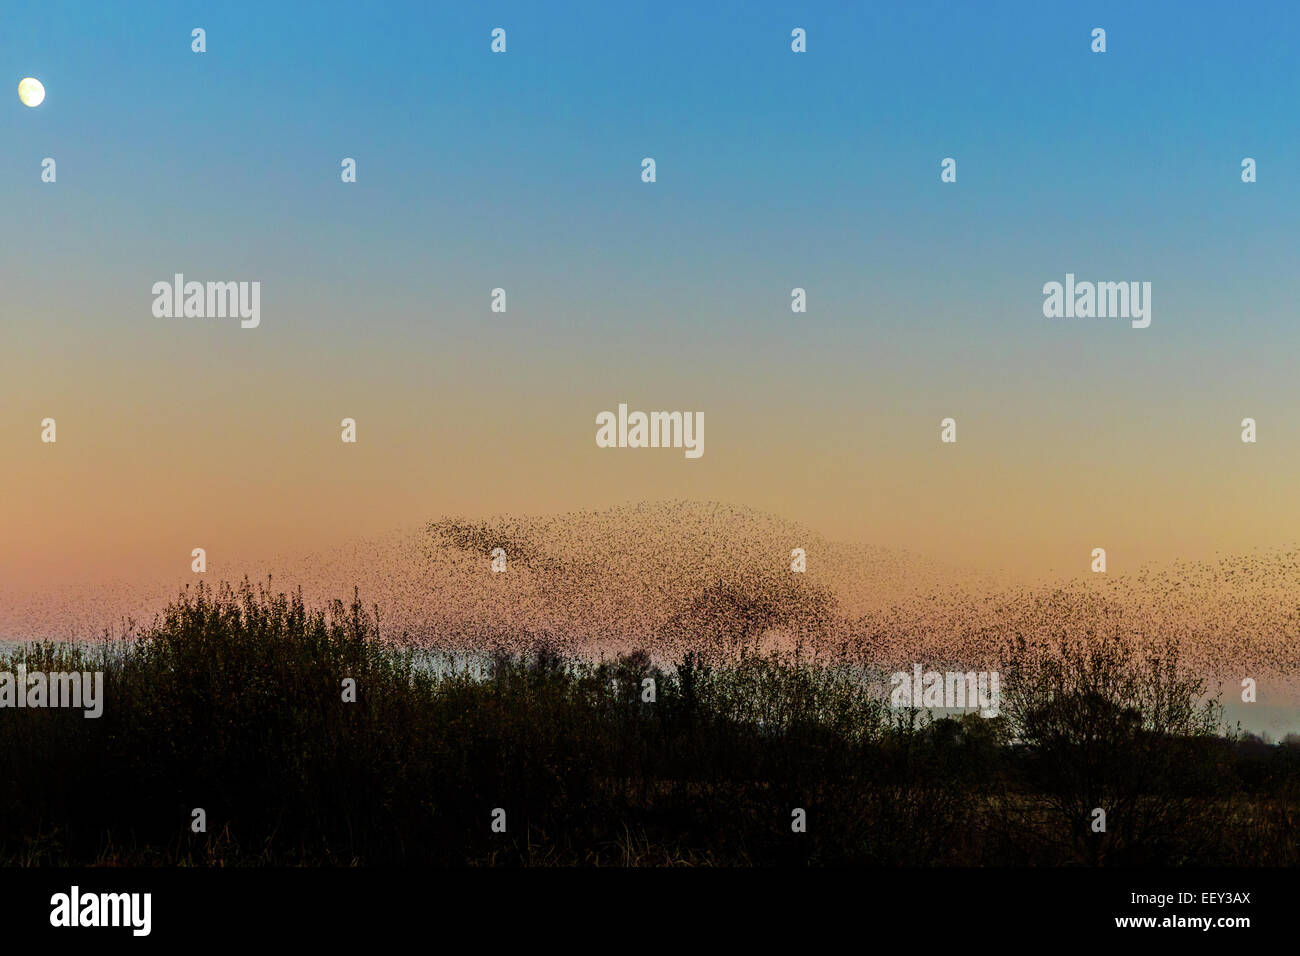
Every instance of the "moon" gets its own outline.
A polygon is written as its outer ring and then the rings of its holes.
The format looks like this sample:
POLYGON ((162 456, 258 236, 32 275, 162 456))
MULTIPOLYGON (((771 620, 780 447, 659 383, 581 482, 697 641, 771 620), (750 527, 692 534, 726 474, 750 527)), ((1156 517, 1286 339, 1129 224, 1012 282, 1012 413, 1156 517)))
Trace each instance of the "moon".
POLYGON ((28 77, 21 80, 18 86, 18 95, 21 102, 31 108, 37 107, 44 101, 46 93, 43 84, 35 78, 28 77))

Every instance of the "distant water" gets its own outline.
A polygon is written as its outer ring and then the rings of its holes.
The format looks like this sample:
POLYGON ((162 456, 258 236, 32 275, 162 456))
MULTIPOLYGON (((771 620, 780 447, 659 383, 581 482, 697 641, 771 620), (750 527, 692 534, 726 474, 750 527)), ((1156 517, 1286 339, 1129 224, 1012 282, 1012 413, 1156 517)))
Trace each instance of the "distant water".
POLYGON ((1267 734, 1274 741, 1279 741, 1289 734, 1300 734, 1300 706, 1270 705, 1260 703, 1248 704, 1237 701, 1224 703, 1224 721, 1231 726, 1235 726, 1239 723, 1243 731, 1258 734, 1267 734))

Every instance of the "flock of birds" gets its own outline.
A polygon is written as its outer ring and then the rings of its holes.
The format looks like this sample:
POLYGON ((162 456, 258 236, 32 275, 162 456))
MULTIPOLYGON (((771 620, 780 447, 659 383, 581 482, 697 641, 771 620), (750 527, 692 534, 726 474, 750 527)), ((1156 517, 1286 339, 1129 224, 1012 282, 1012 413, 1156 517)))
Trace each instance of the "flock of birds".
MULTIPOLYGON (((505 517, 489 521, 438 520, 419 528, 323 553, 249 564, 232 577, 271 582, 276 590, 300 588, 310 604, 351 597, 355 587, 388 638, 454 651, 546 647, 564 654, 605 655, 640 649, 670 660, 687 651, 779 650, 884 669, 936 668, 987 669, 1014 635, 1048 638, 1103 631, 1137 643, 1176 638, 1183 664, 1204 676, 1236 682, 1247 675, 1300 699, 1300 551, 1221 557, 1216 561, 1149 568, 1131 576, 1087 575, 1055 585, 1013 586, 904 552, 831 542, 769 514, 720 504, 672 502, 543 517, 505 517), (792 572, 792 550, 807 551, 807 571, 792 572)), ((184 581, 63 594, 0 595, 0 639, 96 637, 106 629, 129 632, 128 617, 146 625, 184 581)))

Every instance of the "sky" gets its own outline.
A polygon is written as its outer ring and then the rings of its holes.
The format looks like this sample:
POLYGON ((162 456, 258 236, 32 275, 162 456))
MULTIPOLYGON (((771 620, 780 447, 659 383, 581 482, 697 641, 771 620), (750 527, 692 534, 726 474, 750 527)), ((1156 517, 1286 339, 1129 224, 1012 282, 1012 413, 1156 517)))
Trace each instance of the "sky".
POLYGON ((668 499, 717 500, 769 511, 830 536, 1026 576, 1088 574, 1092 548, 1105 547, 1115 573, 1156 562, 1293 546, 1300 526, 1295 227, 1300 218, 1295 5, 1203 3, 613 4, 268 4, 217 3, 8 4, 0 15, 0 182, 0 580, 25 586, 187 569, 194 546, 220 557, 317 548, 447 515, 546 514, 668 499), (618 408, 703 411, 706 453, 597 448, 595 416, 618 408), (1070 273, 1082 280, 1151 282, 1152 323, 1043 317, 1043 285, 1070 273), (260 281, 262 322, 153 316, 151 287, 179 272, 199 281, 260 281), (30 110, 15 95, 24 76, 43 81, 48 99, 30 110), (1240 441, 1242 418, 1257 419, 1258 443, 1240 441), (939 441, 943 418, 957 420, 957 443, 939 441), (357 160, 357 183, 340 181, 342 158, 357 160), (356 419, 358 442, 339 440, 343 417, 356 419), (40 442, 43 418, 57 420, 57 443, 40 442), (940 182, 943 158, 957 159, 957 182, 940 182), (807 313, 791 312, 792 288, 807 290, 807 313), (507 53, 490 52, 494 27, 507 30, 507 53), (1241 182, 1242 158, 1256 159, 1258 182, 1241 182), (191 52, 192 28, 206 29, 207 53, 191 52), (793 28, 807 30, 807 53, 791 52, 793 28), (57 160, 57 182, 41 182, 43 158, 57 160), (1093 28, 1106 29, 1107 52, 1091 52, 1093 28), (641 181, 642 158, 655 158, 657 181, 641 181), (489 309, 496 287, 507 291, 506 313, 489 309))

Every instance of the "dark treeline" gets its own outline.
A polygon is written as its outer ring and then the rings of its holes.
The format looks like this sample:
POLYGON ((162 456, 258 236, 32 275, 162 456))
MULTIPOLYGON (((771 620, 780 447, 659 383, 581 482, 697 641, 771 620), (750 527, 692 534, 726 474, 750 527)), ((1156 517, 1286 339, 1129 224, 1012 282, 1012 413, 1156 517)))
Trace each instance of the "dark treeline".
POLYGON ((435 675, 412 652, 379 642, 377 625, 358 601, 322 610, 245 586, 184 594, 137 640, 90 646, 35 645, 0 661, 0 671, 105 671, 104 713, 94 720, 73 709, 0 709, 0 862, 10 865, 112 864, 705 865, 1294 865, 1300 862, 1300 744, 1267 745, 1226 732, 1203 684, 1179 670, 1176 645, 1142 656, 1118 641, 1083 635, 1007 647, 1000 716, 930 719, 897 709, 844 668, 813 667, 789 657, 740 654, 725 662, 692 654, 663 670, 639 653, 605 663, 567 661, 541 648, 497 655, 484 677, 435 675), (204 808, 207 832, 191 831, 193 809, 204 808), (356 680, 357 702, 343 701, 343 679, 356 680), (806 832, 791 831, 796 807, 806 814, 806 832), (495 808, 505 810, 505 833, 491 829, 495 808), (655 680, 655 701, 644 701, 646 678, 655 680), (1105 811, 1105 832, 1094 831, 1096 809, 1105 811))

